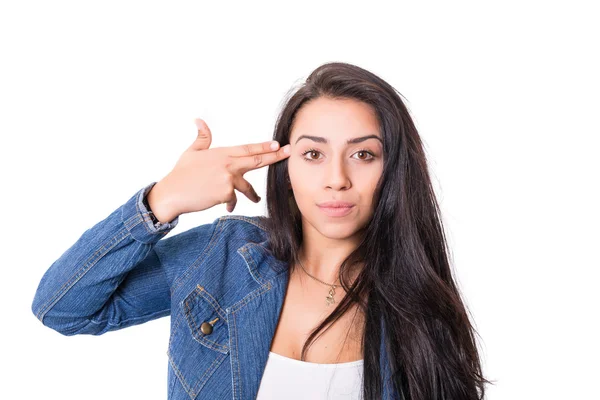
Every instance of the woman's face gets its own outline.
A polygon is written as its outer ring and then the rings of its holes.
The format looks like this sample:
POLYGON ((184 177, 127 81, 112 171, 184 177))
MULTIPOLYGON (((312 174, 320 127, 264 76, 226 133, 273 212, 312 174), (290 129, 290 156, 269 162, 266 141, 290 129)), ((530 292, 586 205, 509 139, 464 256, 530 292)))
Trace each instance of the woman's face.
POLYGON ((377 117, 373 109, 368 104, 352 99, 333 99, 321 97, 303 105, 297 113, 290 137, 291 154, 288 160, 288 169, 294 197, 302 216, 304 229, 309 225, 326 237, 333 239, 342 239, 351 236, 366 226, 371 219, 374 211, 373 197, 376 186, 383 170, 383 145, 377 117), (353 207, 332 209, 320 207, 324 202, 349 202, 353 207))

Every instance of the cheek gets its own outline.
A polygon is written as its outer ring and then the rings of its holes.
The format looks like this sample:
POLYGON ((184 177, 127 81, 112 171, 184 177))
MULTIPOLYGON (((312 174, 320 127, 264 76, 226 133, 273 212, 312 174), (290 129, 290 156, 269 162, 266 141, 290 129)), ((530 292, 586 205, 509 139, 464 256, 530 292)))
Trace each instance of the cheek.
POLYGON ((306 174, 306 168, 303 168, 303 166, 299 160, 289 157, 287 163, 288 161, 288 173, 292 182, 294 183, 294 186, 302 180, 306 174))
POLYGON ((313 190, 317 187, 315 177, 315 170, 311 169, 304 165, 302 165, 303 161, 294 160, 295 162, 288 164, 288 174, 294 190, 295 192, 304 193, 313 190))
POLYGON ((373 173, 369 174, 366 174, 359 179, 360 184, 359 190, 362 201, 361 202, 366 206, 372 206, 373 199, 378 182, 381 176, 381 173, 374 174, 373 173))
POLYGON ((310 181, 301 177, 299 177, 296 181, 292 180, 293 195, 296 201, 299 205, 306 204, 314 201, 315 197, 314 188, 310 186, 310 181))

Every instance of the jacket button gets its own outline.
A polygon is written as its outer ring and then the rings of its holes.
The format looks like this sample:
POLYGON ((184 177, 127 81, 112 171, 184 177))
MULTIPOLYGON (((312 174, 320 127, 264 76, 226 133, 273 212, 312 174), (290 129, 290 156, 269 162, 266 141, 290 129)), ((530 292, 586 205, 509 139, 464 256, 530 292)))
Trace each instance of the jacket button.
POLYGON ((213 331, 213 326, 216 321, 218 321, 219 318, 215 318, 215 319, 209 322, 204 322, 202 323, 200 328, 203 334, 207 335, 212 333, 213 331))
POLYGON ((210 323, 206 322, 203 322, 201 325, 201 329, 202 333, 207 335, 212 333, 213 329, 213 327, 210 323))

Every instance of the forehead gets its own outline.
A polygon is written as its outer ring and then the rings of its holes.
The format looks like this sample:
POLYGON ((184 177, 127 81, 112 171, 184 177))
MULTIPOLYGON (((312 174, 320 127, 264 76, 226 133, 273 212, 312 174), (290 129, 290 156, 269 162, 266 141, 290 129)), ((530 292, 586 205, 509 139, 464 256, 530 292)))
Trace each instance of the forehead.
POLYGON ((328 138, 330 142, 342 142, 349 138, 373 134, 380 137, 378 118, 373 108, 369 104, 352 99, 333 99, 325 97, 321 97, 303 105, 297 113, 290 137, 290 142, 301 135, 312 135, 328 138))

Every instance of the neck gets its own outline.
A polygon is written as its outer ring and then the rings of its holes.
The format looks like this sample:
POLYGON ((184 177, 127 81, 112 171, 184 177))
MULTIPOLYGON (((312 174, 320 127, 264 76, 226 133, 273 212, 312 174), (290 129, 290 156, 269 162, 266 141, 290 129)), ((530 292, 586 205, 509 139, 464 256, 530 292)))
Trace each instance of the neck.
POLYGON ((302 266, 298 265, 299 269, 303 269, 307 272, 299 271, 299 273, 305 274, 307 273, 320 280, 329 284, 339 285, 339 273, 341 264, 348 256, 351 252, 355 250, 362 238, 359 233, 350 237, 342 238, 331 238, 325 237, 312 227, 308 229, 303 229, 303 241, 300 249, 299 256, 302 266))

